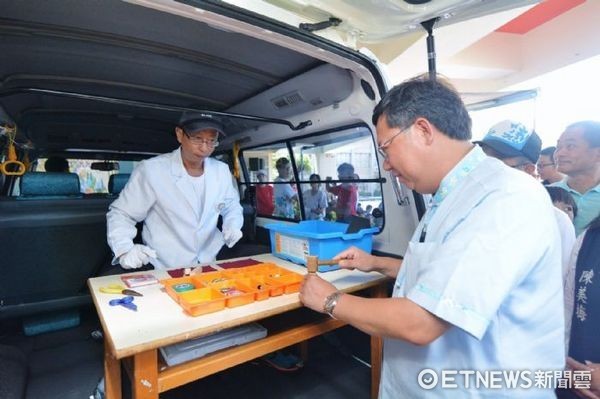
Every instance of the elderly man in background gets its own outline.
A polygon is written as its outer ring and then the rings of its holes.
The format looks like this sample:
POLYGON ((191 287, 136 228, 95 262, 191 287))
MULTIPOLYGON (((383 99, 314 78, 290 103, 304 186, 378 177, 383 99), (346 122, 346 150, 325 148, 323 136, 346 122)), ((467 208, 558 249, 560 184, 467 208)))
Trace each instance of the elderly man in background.
POLYGON ((560 136, 554 156, 558 171, 567 175, 566 179, 551 185, 553 186, 562 187, 572 195, 577 205, 578 212, 574 220, 577 236, 581 233, 600 211, 600 121, 581 121, 569 125, 560 136))

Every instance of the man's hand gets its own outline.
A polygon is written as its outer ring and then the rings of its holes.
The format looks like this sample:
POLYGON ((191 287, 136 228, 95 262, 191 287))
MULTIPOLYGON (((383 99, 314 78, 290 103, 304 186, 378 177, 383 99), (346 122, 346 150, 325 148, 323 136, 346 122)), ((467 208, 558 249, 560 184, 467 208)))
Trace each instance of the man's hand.
POLYGON ((243 237, 242 232, 239 230, 232 230, 224 229, 223 232, 223 238, 227 247, 231 248, 232 247, 243 237))
POLYGON ((333 259, 335 260, 339 260, 339 264, 340 268, 354 270, 352 269, 357 269, 365 272, 369 272, 375 270, 374 257, 366 252, 358 248, 354 247, 351 247, 336 255, 333 259))
POLYGON ((586 389, 580 388, 581 389, 574 388, 574 383, 572 380, 572 389, 579 397, 593 399, 600 399, 600 363, 593 363, 586 360, 585 364, 578 361, 568 356, 567 361, 567 365, 570 369, 574 370, 583 371, 591 371, 591 377, 590 388, 586 389))
POLYGON ((307 307, 318 312, 323 312, 324 304, 327 297, 337 290, 332 284, 322 279, 314 273, 308 273, 305 277, 300 288, 299 298, 302 303, 307 307))
POLYGON ((149 263, 151 259, 157 259, 157 255, 154 250, 144 245, 135 244, 131 250, 124 254, 119 257, 119 262, 121 266, 125 269, 136 269, 141 267, 149 263))

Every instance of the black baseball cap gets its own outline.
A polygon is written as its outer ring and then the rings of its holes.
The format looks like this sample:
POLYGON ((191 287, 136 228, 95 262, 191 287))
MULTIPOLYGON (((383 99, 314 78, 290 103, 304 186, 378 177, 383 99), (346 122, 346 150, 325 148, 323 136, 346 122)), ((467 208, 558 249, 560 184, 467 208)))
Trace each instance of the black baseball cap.
POLYGON ((184 113, 180 119, 179 123, 179 127, 188 135, 196 132, 208 129, 212 129, 216 131, 222 136, 226 136, 223 125, 217 120, 212 116, 208 114, 198 113, 184 113))

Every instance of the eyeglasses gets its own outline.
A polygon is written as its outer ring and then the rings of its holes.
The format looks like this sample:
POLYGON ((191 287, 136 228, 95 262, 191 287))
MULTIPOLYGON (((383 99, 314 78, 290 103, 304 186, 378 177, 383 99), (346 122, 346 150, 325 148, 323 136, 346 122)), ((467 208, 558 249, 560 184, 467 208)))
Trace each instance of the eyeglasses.
POLYGON ((196 136, 191 136, 188 134, 184 132, 185 136, 195 145, 205 145, 210 148, 214 148, 218 146, 220 141, 216 140, 212 140, 206 139, 196 136))
POLYGON ((393 135, 383 143, 379 146, 377 148, 378 153, 385 159, 387 159, 388 155, 385 149, 389 146, 396 137, 408 130, 412 127, 412 123, 411 125, 401 130, 393 135))
POLYGON ((539 163, 535 165, 538 167, 536 168, 540 169, 550 166, 556 165, 553 163, 549 163, 543 164, 539 163))

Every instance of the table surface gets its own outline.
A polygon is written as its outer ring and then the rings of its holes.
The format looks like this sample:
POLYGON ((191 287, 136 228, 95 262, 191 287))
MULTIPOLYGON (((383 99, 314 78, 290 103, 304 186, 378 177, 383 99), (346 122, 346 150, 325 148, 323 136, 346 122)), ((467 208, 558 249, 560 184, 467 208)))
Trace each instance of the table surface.
MULTIPOLYGON (((283 295, 241 306, 194 317, 189 315, 165 292, 162 284, 157 284, 134 288, 144 296, 135 298, 134 302, 138 308, 136 312, 121 306, 110 306, 108 302, 121 296, 99 292, 99 288, 114 284, 122 284, 120 274, 89 279, 88 284, 107 340, 113 356, 120 359, 148 350, 157 348, 219 331, 223 329, 240 325, 301 307, 298 293, 283 295)), ((323 278, 333 284, 341 291, 354 291, 374 286, 387 278, 378 273, 364 273, 359 271, 338 270, 318 274, 323 278)), ((271 254, 263 254, 250 257, 258 262, 273 263, 302 275, 306 274, 306 268, 276 257, 271 254)), ((159 280, 171 278, 165 270, 138 272, 154 274, 159 280)), ((236 259, 218 261, 214 264, 229 262, 236 259)))

